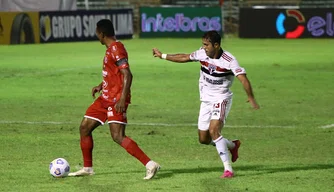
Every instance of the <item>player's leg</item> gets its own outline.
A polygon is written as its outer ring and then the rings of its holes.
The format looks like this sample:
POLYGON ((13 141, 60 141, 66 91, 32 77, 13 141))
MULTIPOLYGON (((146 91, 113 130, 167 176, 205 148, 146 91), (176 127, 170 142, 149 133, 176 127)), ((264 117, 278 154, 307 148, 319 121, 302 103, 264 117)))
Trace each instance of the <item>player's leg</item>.
MULTIPOLYGON (((215 144, 212 139, 209 131, 209 127, 211 118, 211 115, 216 115, 218 120, 220 118, 220 108, 217 112, 217 109, 213 109, 212 107, 212 103, 208 102, 202 102, 200 106, 200 110, 198 120, 198 134, 199 142, 202 144, 211 145, 215 146, 215 144), (214 114, 218 112, 219 114, 214 114)), ((231 151, 232 155, 232 162, 235 162, 238 157, 238 149, 240 145, 241 144, 239 140, 235 140, 231 141, 225 138, 223 138, 229 150, 231 151)), ((232 101, 232 99, 230 99, 226 106, 224 115, 226 119, 231 107, 232 101)))
POLYGON ((210 122, 211 112, 212 107, 211 107, 210 103, 202 102, 200 106, 200 110, 198 120, 198 135, 199 143, 207 145, 212 144, 212 139, 209 132, 209 126, 210 122))
POLYGON ((103 112, 100 98, 94 101, 94 102, 87 110, 85 115, 80 125, 80 145, 82 153, 83 159, 83 168, 75 172, 71 173, 69 173, 69 176, 81 176, 90 175, 94 174, 93 169, 93 161, 92 154, 94 145, 92 133, 94 129, 105 122, 106 118, 106 112, 103 112))
POLYGON ((219 120, 211 120, 210 122, 209 131, 214 143, 215 143, 216 149, 223 163, 224 167, 224 175, 222 176, 229 177, 233 177, 233 171, 230 158, 228 149, 227 144, 222 135, 221 134, 221 129, 223 125, 223 123, 219 120))
POLYGON ((82 153, 83 161, 83 168, 75 172, 71 173, 69 173, 69 176, 81 176, 90 175, 94 174, 93 169, 93 160, 92 156, 93 148, 94 145, 93 140, 92 131, 101 124, 101 123, 95 120, 84 117, 82 121, 80 127, 80 145, 82 153))
POLYGON ((130 154, 139 160, 144 166, 151 160, 139 147, 136 142, 129 137, 126 136, 124 132, 125 132, 125 124, 115 123, 110 123, 109 125, 111 136, 114 141, 121 146, 130 154))
POLYGON ((202 102, 200 106, 200 110, 198 120, 198 134, 199 142, 202 144, 215 146, 215 144, 212 139, 209 131, 209 127, 212 113, 216 113, 212 110, 212 103, 210 102, 202 102))
POLYGON ((213 103, 212 110, 211 119, 210 123, 209 128, 210 135, 212 139, 216 146, 217 151, 223 163, 224 167, 224 173, 222 177, 233 177, 233 170, 231 164, 231 162, 228 149, 228 145, 230 145, 230 147, 234 147, 234 143, 224 138, 223 137, 221 133, 222 127, 224 126, 224 122, 229 109, 227 105, 230 101, 230 99, 226 99, 221 102, 213 103))
POLYGON ((199 143, 206 145, 210 145, 210 144, 214 145, 214 143, 212 143, 212 140, 210 134, 208 130, 204 131, 199 129, 198 132, 199 143))
MULTIPOLYGON (((238 159, 238 150, 241 144, 240 140, 236 139, 237 140, 232 140, 232 141, 225 138, 224 139, 225 141, 230 152, 231 152, 232 158, 231 158, 233 163, 234 162, 238 159)), ((224 114, 224 119, 222 116, 221 120, 223 120, 223 124, 225 124, 230 110, 232 106, 232 98, 230 98, 226 104, 225 107, 222 107, 225 109, 224 114)))
MULTIPOLYGON (((125 130, 127 121, 126 116, 126 115, 122 113, 122 114, 113 113, 113 116, 109 116, 108 119, 109 126, 112 139, 122 147, 131 155, 140 161, 146 168, 146 176, 143 178, 146 180, 153 178, 157 172, 160 168, 160 165, 149 158, 142 150, 135 141, 125 135, 125 130)), ((112 106, 112 111, 115 111, 113 107, 112 106)))

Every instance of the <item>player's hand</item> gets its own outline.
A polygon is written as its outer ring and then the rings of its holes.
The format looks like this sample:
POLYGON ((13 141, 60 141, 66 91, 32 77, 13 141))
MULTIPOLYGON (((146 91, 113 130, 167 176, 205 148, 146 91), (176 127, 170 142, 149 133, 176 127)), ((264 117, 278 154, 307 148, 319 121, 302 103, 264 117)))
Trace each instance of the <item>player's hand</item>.
POLYGON ((254 98, 248 98, 247 102, 249 102, 253 108, 254 109, 256 110, 260 108, 260 106, 259 106, 254 98))
POLYGON ((153 48, 152 51, 153 51, 153 55, 154 57, 158 57, 161 58, 162 54, 157 48, 153 48))
POLYGON ((100 92, 102 90, 102 86, 99 85, 92 88, 92 96, 95 100, 95 94, 100 92))
POLYGON ((124 99, 120 99, 115 105, 116 113, 121 113, 125 112, 126 108, 125 104, 125 100, 124 99))

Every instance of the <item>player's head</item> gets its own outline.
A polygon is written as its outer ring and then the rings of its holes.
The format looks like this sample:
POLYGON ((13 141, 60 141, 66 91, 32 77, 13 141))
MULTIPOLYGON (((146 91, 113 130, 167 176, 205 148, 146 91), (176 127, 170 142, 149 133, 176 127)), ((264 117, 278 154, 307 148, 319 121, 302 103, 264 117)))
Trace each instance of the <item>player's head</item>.
POLYGON ((110 20, 106 19, 101 19, 103 20, 98 21, 96 25, 96 32, 97 36, 101 43, 101 44, 105 44, 105 40, 106 38, 110 38, 114 36, 115 36, 115 32, 113 24, 110 20))
POLYGON ((221 48, 221 38, 220 34, 216 31, 212 30, 214 31, 209 31, 205 33, 204 34, 202 37, 202 42, 203 46, 202 46, 204 50, 205 50, 207 55, 212 58, 214 56, 215 52, 220 50, 221 48))

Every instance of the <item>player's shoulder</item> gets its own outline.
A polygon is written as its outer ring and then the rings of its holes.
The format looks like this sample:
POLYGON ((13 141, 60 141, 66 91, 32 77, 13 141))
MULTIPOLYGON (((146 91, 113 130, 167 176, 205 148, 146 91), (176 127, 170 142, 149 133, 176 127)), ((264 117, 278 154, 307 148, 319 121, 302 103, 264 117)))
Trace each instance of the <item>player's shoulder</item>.
POLYGON ((207 57, 207 56, 204 49, 201 47, 200 48, 192 53, 191 56, 192 57, 199 59, 202 59, 207 57))
POLYGON ((113 59, 118 60, 122 58, 127 58, 128 56, 127 52, 123 44, 119 41, 116 41, 114 42, 109 46, 108 51, 109 53, 110 51, 110 55, 113 59))
POLYGON ((221 58, 220 59, 225 62, 232 63, 230 62, 236 61, 236 57, 231 53, 227 51, 224 50, 222 56, 221 54, 221 58))
POLYGON ((125 51, 125 47, 123 43, 119 41, 116 41, 114 42, 110 45, 108 49, 110 52, 114 52, 125 51))

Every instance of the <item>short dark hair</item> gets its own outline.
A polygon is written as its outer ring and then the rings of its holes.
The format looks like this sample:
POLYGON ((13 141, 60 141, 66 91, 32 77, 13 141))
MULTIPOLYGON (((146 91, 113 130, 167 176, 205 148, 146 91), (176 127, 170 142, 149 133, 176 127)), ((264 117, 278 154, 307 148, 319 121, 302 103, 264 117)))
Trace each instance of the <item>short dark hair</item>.
POLYGON ((214 44, 217 43, 220 45, 221 43, 221 37, 219 33, 217 31, 213 30, 211 31, 209 31, 205 33, 204 34, 202 37, 202 38, 207 40, 212 43, 213 46, 214 44))
POLYGON ((115 36, 115 32, 113 24, 111 21, 112 20, 106 19, 102 19, 98 21, 96 25, 97 25, 97 27, 98 31, 102 33, 106 36, 108 37, 115 36))

